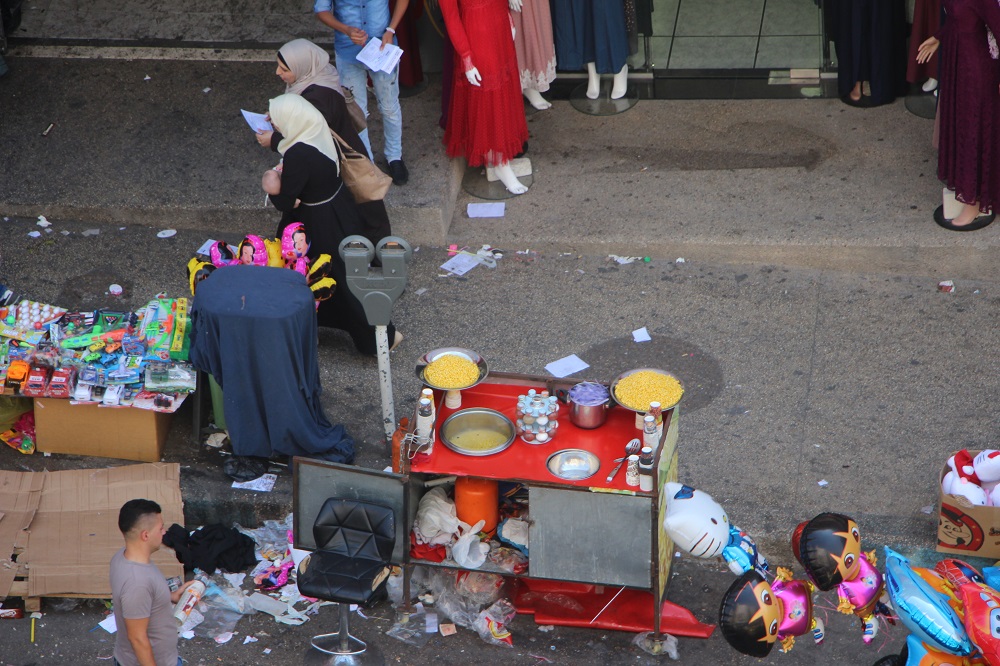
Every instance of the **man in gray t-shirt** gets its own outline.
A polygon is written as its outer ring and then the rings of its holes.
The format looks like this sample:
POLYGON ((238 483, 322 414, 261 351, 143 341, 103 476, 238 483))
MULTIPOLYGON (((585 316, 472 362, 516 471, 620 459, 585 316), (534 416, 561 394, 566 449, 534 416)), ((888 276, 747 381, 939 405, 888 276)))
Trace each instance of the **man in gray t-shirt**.
POLYGON ((173 608, 190 582, 171 594, 163 574, 150 560, 152 554, 160 549, 165 532, 160 506, 150 500, 134 499, 122 506, 119 516, 119 527, 125 539, 125 547, 114 555, 110 564, 110 578, 115 618, 118 630, 115 637, 114 659, 117 666, 182 666, 178 654, 178 626, 173 617, 173 608))

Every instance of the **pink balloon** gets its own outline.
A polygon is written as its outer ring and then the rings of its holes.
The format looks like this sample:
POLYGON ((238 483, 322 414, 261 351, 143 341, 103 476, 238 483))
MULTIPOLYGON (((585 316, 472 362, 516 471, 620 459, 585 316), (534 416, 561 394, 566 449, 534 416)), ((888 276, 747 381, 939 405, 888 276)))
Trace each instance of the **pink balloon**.
POLYGON ((861 566, 858 574, 854 579, 842 582, 837 588, 840 597, 849 601, 855 608, 855 613, 858 617, 865 618, 873 613, 875 606, 883 591, 883 581, 882 574, 869 562, 865 553, 861 553, 859 560, 861 566))
POLYGON ((812 604, 809 586, 805 581, 799 580, 782 581, 777 579, 771 585, 773 593, 782 602, 784 611, 778 627, 778 635, 779 639, 789 636, 801 636, 810 631, 813 617, 812 612, 812 604))

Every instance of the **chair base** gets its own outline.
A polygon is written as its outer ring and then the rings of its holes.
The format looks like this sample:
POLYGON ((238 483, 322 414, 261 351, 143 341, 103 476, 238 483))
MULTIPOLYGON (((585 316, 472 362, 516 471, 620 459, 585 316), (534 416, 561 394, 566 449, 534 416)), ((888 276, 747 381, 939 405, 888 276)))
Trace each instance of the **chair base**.
POLYGON ((385 660, 378 648, 373 645, 369 645, 353 636, 349 636, 349 653, 339 652, 340 644, 340 638, 338 633, 318 635, 312 638, 311 643, 313 648, 307 651, 302 663, 306 666, 384 666, 385 660))

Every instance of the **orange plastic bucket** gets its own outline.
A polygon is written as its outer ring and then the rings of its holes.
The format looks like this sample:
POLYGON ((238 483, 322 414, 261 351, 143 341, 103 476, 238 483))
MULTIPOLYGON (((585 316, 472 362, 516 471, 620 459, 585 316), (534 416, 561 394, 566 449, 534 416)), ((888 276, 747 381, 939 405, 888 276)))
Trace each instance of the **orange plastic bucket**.
POLYGON ((457 516, 462 521, 472 525, 481 520, 486 520, 482 531, 492 536, 497 528, 499 517, 499 497, 498 482, 494 480, 461 477, 456 480, 455 487, 455 499, 457 516))

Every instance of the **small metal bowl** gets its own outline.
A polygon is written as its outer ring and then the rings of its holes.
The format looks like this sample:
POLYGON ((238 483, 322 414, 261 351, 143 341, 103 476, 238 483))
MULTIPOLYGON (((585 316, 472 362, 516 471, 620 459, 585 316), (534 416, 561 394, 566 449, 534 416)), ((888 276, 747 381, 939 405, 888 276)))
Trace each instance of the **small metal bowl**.
POLYGON ((610 390, 611 396, 615 403, 623 407, 628 410, 638 413, 644 413, 648 410, 648 405, 640 408, 633 408, 622 403, 618 398, 616 392, 617 386, 622 379, 641 371, 648 371, 667 376, 674 379, 680 384, 682 392, 681 398, 671 404, 661 404, 662 410, 666 411, 678 405, 684 396, 684 386, 680 379, 672 373, 661 369, 653 368, 637 368, 622 373, 612 380, 610 384, 610 390))
POLYGON ((498 453, 506 449, 513 443, 515 435, 514 423, 500 412, 485 408, 470 408, 457 411, 447 418, 442 425, 439 432, 441 440, 446 447, 457 453, 470 456, 486 456, 498 453), (503 438, 499 444, 486 448, 476 448, 469 445, 474 439, 477 431, 499 434, 503 438))
POLYGON ((488 368, 486 362, 481 355, 474 351, 462 348, 452 347, 434 349, 420 358, 415 369, 417 378, 421 380, 425 385, 438 390, 463 390, 476 385, 483 381, 488 376, 488 368), (442 356, 452 354, 471 361, 479 367, 479 378, 469 386, 449 389, 432 384, 424 378, 424 369, 432 362, 442 356))
POLYGON ((549 456, 546 465, 551 474, 559 478, 567 480, 584 480, 596 474, 600 467, 600 459, 591 452, 579 449, 567 449, 556 452, 549 456))

